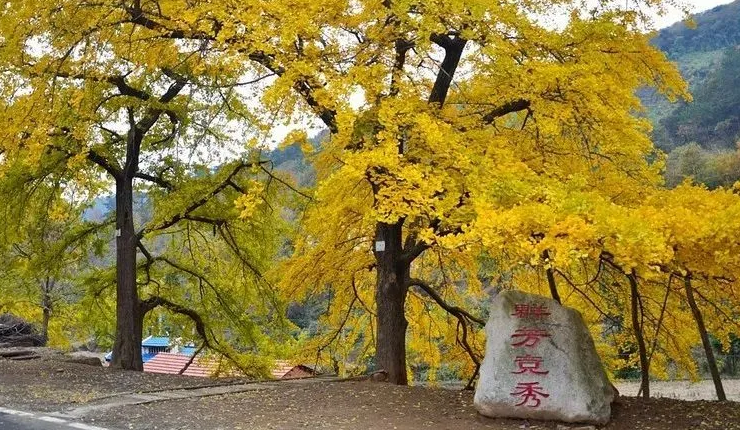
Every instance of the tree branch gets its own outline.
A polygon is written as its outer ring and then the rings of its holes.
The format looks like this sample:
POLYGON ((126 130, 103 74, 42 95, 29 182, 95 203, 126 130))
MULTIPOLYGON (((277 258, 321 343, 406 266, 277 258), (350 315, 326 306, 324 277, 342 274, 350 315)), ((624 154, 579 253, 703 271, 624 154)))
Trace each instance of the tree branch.
POLYGON ((184 366, 178 373, 178 375, 182 375, 190 366, 194 361, 195 359, 202 351, 206 346, 206 345, 205 341, 194 353, 190 358, 189 360, 184 366))
POLYGON ((239 172, 245 168, 255 166, 260 166, 268 161, 258 161, 251 163, 239 163, 227 177, 226 179, 219 184, 210 192, 198 200, 190 204, 185 210, 169 219, 156 226, 145 227, 136 235, 139 237, 143 237, 146 233, 158 230, 163 230, 172 226, 184 219, 194 211, 208 202, 212 198, 218 194, 226 188, 230 186, 231 181, 239 172))
POLYGON ((434 84, 428 100, 429 104, 437 104, 441 106, 444 104, 463 51, 468 41, 460 37, 451 38, 445 35, 432 35, 431 40, 445 50, 445 55, 439 70, 434 84))
POLYGON ((87 158, 88 160, 102 168, 108 173, 116 180, 120 179, 122 176, 122 170, 115 161, 110 160, 95 151, 96 150, 91 149, 87 153, 87 158))
POLYGON ((485 322, 481 319, 474 316, 461 308, 448 304, 432 286, 423 280, 413 278, 408 281, 407 287, 416 286, 420 288, 430 296, 441 307, 447 312, 455 317, 458 321, 458 334, 457 342, 467 353, 475 365, 475 370, 465 389, 472 389, 474 379, 478 375, 480 367, 480 358, 473 349, 468 341, 468 326, 472 321, 481 326, 485 326, 485 322), (460 329, 462 329, 462 334, 460 337, 460 329))
POLYGON ((137 178, 142 179, 160 186, 168 191, 174 191, 175 188, 173 184, 159 176, 152 175, 142 172, 136 172, 133 177, 137 178))
POLYGON ((409 235, 400 258, 404 262, 409 264, 417 258, 425 251, 430 248, 430 245, 422 241, 416 241, 411 234, 409 235))
POLYGON ((450 314, 462 316, 470 321, 474 322, 481 326, 485 326, 485 322, 480 318, 474 316, 462 308, 451 305, 445 301, 443 297, 428 283, 420 279, 412 278, 408 281, 407 287, 416 286, 422 289, 426 293, 441 307, 450 314))
MULTIPOLYGON (((103 83, 103 82, 111 84, 116 87, 121 95, 133 97, 145 101, 150 99, 151 95, 145 91, 133 87, 126 82, 125 76, 120 75, 106 76, 93 76, 82 73, 71 73, 56 69, 52 71, 34 72, 28 75, 32 77, 39 77, 47 73, 55 78, 60 78, 76 80, 83 80, 103 83)), ((31 68, 36 66, 33 64, 25 64, 31 68)))
MULTIPOLYGON (((206 41, 215 41, 219 31, 222 26, 220 22, 214 20, 214 33, 210 34, 202 31, 195 31, 187 32, 181 29, 172 29, 157 21, 148 17, 140 7, 129 7, 125 9, 130 17, 129 22, 142 26, 160 33, 160 37, 176 39, 186 39, 206 41)), ((293 87, 301 95, 304 100, 316 113, 333 134, 338 132, 338 126, 336 120, 336 111, 322 105, 315 97, 316 85, 320 85, 311 82, 309 78, 305 77, 295 81, 293 87)), ((247 54, 249 59, 261 65, 276 75, 282 77, 285 73, 285 68, 276 63, 274 56, 268 54, 262 51, 241 51, 247 54)))
POLYGON ((491 124, 498 118, 506 115, 511 113, 529 109, 531 104, 529 100, 519 99, 505 104, 489 112, 482 117, 483 122, 487 124, 491 124))

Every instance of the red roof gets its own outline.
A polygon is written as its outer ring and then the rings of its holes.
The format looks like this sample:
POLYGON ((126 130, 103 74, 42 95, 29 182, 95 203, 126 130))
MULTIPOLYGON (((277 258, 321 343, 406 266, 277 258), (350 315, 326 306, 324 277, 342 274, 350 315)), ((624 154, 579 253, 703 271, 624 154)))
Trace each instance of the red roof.
MULTIPOLYGON (((177 375, 187 364, 192 356, 175 353, 160 352, 155 357, 144 363, 144 371, 154 373, 173 374, 177 375)), ((310 376, 314 374, 313 370, 305 366, 300 365, 296 366, 287 361, 281 360, 275 360, 275 366, 271 373, 274 379, 290 378, 310 376)), ((209 377, 213 376, 216 372, 218 365, 217 360, 206 358, 196 358, 182 375, 188 376, 209 377)), ((231 371, 231 374, 220 376, 239 376, 231 371)))
MULTIPOLYGON (((180 354, 160 352, 153 358, 144 364, 144 371, 153 373, 178 374, 187 364, 190 360, 192 356, 180 354)), ((185 371, 183 375, 189 376, 210 377, 215 373, 217 366, 216 361, 200 358, 196 358, 185 371)))
POLYGON ((272 376, 276 379, 280 379, 286 374, 292 370, 295 366, 284 360, 275 360, 275 366, 271 372, 272 376))

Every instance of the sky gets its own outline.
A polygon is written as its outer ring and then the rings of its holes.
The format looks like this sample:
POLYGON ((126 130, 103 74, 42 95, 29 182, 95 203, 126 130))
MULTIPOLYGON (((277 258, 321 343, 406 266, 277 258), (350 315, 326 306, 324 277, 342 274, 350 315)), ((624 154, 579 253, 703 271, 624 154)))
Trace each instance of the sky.
MULTIPOLYGON (((712 8, 719 5, 731 3, 733 0, 683 0, 683 2, 690 5, 692 13, 698 13, 712 8)), ((683 15, 681 11, 675 10, 663 17, 659 17, 656 21, 657 27, 661 28, 669 26, 683 18, 683 15)))

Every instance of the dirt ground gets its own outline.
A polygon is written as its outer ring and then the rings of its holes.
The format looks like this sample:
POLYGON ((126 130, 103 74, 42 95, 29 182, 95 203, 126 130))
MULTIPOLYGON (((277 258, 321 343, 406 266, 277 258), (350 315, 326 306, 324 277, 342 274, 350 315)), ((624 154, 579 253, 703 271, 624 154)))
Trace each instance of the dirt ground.
POLYGON ((18 362, 0 359, 0 406, 19 409, 43 412, 56 411, 64 407, 81 404, 122 393, 140 392, 229 383, 239 379, 213 379, 123 371, 74 363, 65 362, 63 357, 57 354, 48 353, 41 359, 18 362))
MULTIPOLYGON (((540 429, 556 429, 558 424, 532 421, 487 419, 478 415, 473 408, 473 393, 413 387, 399 387, 369 382, 336 382, 296 386, 285 384, 275 388, 223 396, 191 399, 175 404, 163 402, 118 409, 90 417, 92 423, 112 426, 116 423, 125 422, 133 429, 149 429, 154 425, 161 429, 277 429, 283 430, 304 429, 366 429, 370 430, 393 429, 493 429, 497 430, 540 429)), ((632 398, 626 398, 614 407, 612 423, 602 428, 612 430, 627 430, 740 429, 740 405, 732 402, 723 403, 704 401, 691 402, 668 399, 655 399, 645 402, 632 398)))
MULTIPOLYGON (((400 387, 364 381, 341 382, 279 383, 236 394, 156 402, 144 405, 126 406, 91 413, 81 419, 86 422, 113 429, 330 429, 365 429, 369 430, 402 429, 485 429, 504 430, 527 429, 556 429, 558 424, 532 421, 487 419, 478 415, 472 405, 472 392, 412 387, 400 387)), ((239 382, 119 371, 47 359, 22 362, 0 361, 0 406, 29 411, 61 411, 118 393, 156 390, 239 382)), ((740 429, 740 404, 736 402, 686 401, 665 398, 646 401, 623 396, 614 407, 612 423, 602 428, 612 430, 627 430, 740 429)))

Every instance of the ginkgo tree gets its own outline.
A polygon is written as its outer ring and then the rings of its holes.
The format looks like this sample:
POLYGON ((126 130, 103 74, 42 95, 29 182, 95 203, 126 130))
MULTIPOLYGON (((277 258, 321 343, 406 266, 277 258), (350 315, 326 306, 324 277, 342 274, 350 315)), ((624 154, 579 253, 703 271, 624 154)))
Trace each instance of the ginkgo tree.
MULTIPOLYGON (((244 103, 250 96, 242 79, 250 74, 241 60, 207 43, 179 41, 141 24, 145 13, 160 9, 156 2, 120 1, 84 2, 62 0, 51 2, 10 1, 1 9, 0 78, 2 113, 0 176, 23 168, 28 182, 55 175, 62 187, 55 197, 90 204, 98 197, 115 194, 114 229, 106 232, 115 243, 115 277, 100 276, 103 286, 115 285, 115 336, 112 365, 126 369, 142 370, 141 343, 144 315, 159 305, 192 318, 207 343, 198 312, 183 302, 173 303, 174 293, 166 298, 151 266, 163 266, 180 271, 195 288, 207 281, 188 266, 156 252, 157 236, 164 234, 180 239, 180 251, 187 236, 177 233, 183 228, 191 235, 213 230, 213 237, 236 252, 239 260, 231 263, 252 268, 239 279, 246 283, 261 282, 262 254, 240 250, 246 235, 254 234, 269 251, 267 233, 279 209, 267 205, 271 175, 269 162, 260 158, 257 141, 249 137, 261 133, 259 112, 247 110, 244 103), (145 193, 144 199, 154 205, 152 219, 134 219, 134 200, 143 198, 135 190, 145 193), (246 234, 234 201, 239 199, 244 217, 264 220, 246 234), (228 202, 229 211, 214 211, 228 202)), ((187 12, 184 2, 179 12, 187 12)), ((235 318, 242 319, 243 308, 235 318)))
MULTIPOLYGON (((649 44, 635 12, 607 6, 587 14, 567 2, 438 2, 421 4, 388 2, 383 7, 366 5, 362 21, 370 23, 354 29, 360 36, 356 54, 359 58, 345 74, 360 77, 356 82, 366 95, 367 107, 358 115, 339 114, 338 129, 322 155, 327 160, 317 194, 319 203, 310 210, 297 270, 321 266, 312 285, 342 288, 356 280, 345 274, 331 279, 337 272, 374 273, 356 278, 365 282, 352 288, 375 291, 365 302, 376 302, 376 365, 387 371, 391 382, 406 384, 407 298, 413 286, 423 289, 422 299, 431 300, 459 316, 465 295, 482 295, 473 278, 477 272, 474 256, 485 251, 462 240, 478 219, 486 219, 498 208, 518 206, 524 200, 546 198, 549 184, 579 183, 616 202, 639 201, 644 186, 658 182, 658 169, 645 161, 652 151, 646 123, 632 114, 640 107, 633 91, 640 85, 655 85, 670 97, 684 95, 684 87, 674 68, 649 44), (439 275, 422 260, 438 258, 467 269, 457 272, 468 285, 464 295, 454 282, 462 280, 439 275), (570 10, 570 21, 562 28, 549 28, 533 18, 558 5, 570 10), (436 276, 437 285, 420 277, 436 276), (326 227, 337 231, 326 235, 326 227)), ((462 314, 462 325, 475 322, 475 316, 462 314)), ((530 232, 514 240, 529 242, 530 232)), ((345 304, 335 310, 350 313, 345 304)))
POLYGON ((5 176, 0 184, 0 194, 6 205, 0 216, 4 227, 0 240, 0 248, 2 252, 2 266, 0 282, 2 293, 1 313, 8 312, 19 315, 30 322, 39 323, 39 333, 48 346, 68 346, 71 341, 79 340, 83 333, 76 317, 74 302, 81 296, 83 290, 79 281, 101 240, 98 233, 105 229, 105 224, 87 223, 80 219, 84 206, 71 199, 60 198, 63 187, 54 175, 31 179, 28 169, 22 168, 4 172, 5 176))
MULTIPOLYGON (((407 383, 406 351, 408 295, 416 286, 423 291, 413 300, 434 301, 464 326, 479 319, 457 306, 464 301, 454 281, 468 281, 467 295, 479 295, 474 278, 477 256, 484 250, 467 245, 460 237, 497 208, 513 207, 528 199, 546 198, 548 185, 561 183, 581 185, 616 203, 636 202, 644 197, 644 188, 659 183, 659 166, 647 162, 653 151, 647 122, 634 114, 641 106, 634 93, 639 86, 654 85, 669 98, 688 97, 678 73, 661 52, 651 47, 644 31, 642 7, 661 7, 661 2, 638 2, 626 8, 620 3, 602 2, 593 9, 582 9, 580 2, 389 1, 344 3, 300 4, 306 15, 291 14, 282 2, 253 3, 241 15, 239 6, 229 10, 234 19, 215 27, 231 29, 224 37, 228 45, 281 76, 265 94, 264 103, 274 103, 277 94, 287 116, 299 100, 325 123, 332 133, 321 154, 316 202, 308 209, 296 256, 285 279, 286 291, 308 295, 328 288, 333 295, 328 326, 352 332, 345 341, 374 341, 375 365, 387 372, 390 382, 407 383), (445 265, 458 265, 461 279, 450 279, 424 260, 440 258, 445 265), (537 19, 559 8, 569 19, 559 26, 537 19), (349 100, 360 95, 364 103, 357 109, 349 105, 349 100), (270 34, 257 30, 265 27, 278 30, 270 34), (437 285, 422 276, 434 276, 437 285)), ((165 17, 150 16, 164 33, 195 35, 196 23, 165 17)), ((212 30, 213 39, 219 40, 221 32, 212 30)), ((529 241, 529 234, 516 240, 529 241)), ((339 337, 329 333, 329 342, 339 337)))

